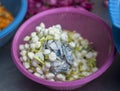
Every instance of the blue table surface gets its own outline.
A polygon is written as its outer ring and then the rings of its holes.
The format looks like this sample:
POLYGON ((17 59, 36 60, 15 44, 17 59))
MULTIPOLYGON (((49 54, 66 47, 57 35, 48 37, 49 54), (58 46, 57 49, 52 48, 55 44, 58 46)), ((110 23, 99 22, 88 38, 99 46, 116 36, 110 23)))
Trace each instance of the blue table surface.
MULTIPOLYGON (((46 87, 42 85, 36 83, 27 78, 22 74, 21 74, 15 66, 12 60, 11 55, 10 48, 11 50, 11 41, 4 46, 5 47, 0 48, 0 91, 53 91, 53 90, 46 87)), ((114 60, 113 64, 110 67, 105 73, 98 78, 96 79, 84 86, 73 91, 120 91, 120 55, 117 53, 114 60)), ((107 8, 103 7, 103 0, 93 0, 94 2, 94 8, 93 13, 94 13, 98 15, 103 18, 106 22, 107 23, 111 26, 111 23, 109 15, 108 10, 107 8)))

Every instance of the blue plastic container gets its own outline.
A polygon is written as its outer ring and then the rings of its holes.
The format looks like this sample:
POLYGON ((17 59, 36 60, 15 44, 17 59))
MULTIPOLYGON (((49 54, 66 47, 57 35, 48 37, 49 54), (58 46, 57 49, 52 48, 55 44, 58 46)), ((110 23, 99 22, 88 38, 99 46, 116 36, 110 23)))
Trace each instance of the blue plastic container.
POLYGON ((109 0, 109 10, 112 22, 112 31, 114 42, 118 52, 120 53, 120 0, 109 0))
POLYGON ((3 5, 6 9, 7 8, 8 11, 11 12, 14 17, 14 20, 11 24, 1 31, 0 32, 0 48, 2 46, 9 41, 14 34, 18 27, 21 23, 25 16, 27 9, 27 0, 0 0, 0 1, 3 5))

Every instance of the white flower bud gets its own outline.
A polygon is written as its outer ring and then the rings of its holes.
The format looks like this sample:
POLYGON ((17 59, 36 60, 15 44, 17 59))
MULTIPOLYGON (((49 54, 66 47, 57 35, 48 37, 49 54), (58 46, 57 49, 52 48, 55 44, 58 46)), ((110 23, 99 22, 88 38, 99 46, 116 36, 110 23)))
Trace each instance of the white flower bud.
POLYGON ((34 53, 32 52, 28 52, 28 57, 31 59, 35 58, 34 57, 34 53))
POLYGON ((31 73, 35 72, 31 69, 29 69, 27 70, 31 73))
POLYGON ((22 63, 24 61, 23 58, 23 57, 21 57, 19 58, 22 63))
POLYGON ((42 67, 42 71, 45 72, 49 71, 49 67, 48 69, 45 65, 43 66, 42 67))
POLYGON ((42 32, 44 32, 44 35, 48 35, 48 29, 46 29, 42 32))
POLYGON ((57 50, 58 48, 55 42, 54 42, 49 45, 51 48, 52 49, 57 50))
POLYGON ((57 74, 56 76, 56 80, 61 81, 65 81, 66 79, 64 75, 62 74, 57 74))
POLYGON ((88 72, 83 71, 82 74, 86 76, 88 76, 92 73, 88 72))
POLYGON ((35 45, 36 48, 40 48, 41 44, 41 42, 36 42, 35 45))
POLYGON ((86 48, 88 47, 88 40, 82 40, 81 43, 82 46, 86 48))
POLYGON ((53 52, 52 51, 49 55, 49 60, 51 61, 55 61, 56 59, 56 54, 53 52))
POLYGON ((52 73, 48 73, 45 75, 47 79, 52 79, 56 76, 52 73))
POLYGON ((96 57, 97 56, 97 52, 93 52, 93 56, 96 57))
POLYGON ((32 36, 32 42, 35 42, 33 43, 38 42, 39 38, 38 36, 34 36, 33 38, 32 36))
POLYGON ((38 34, 39 38, 40 38, 44 35, 44 31, 42 31, 38 34))
POLYGON ((55 32, 54 35, 56 34, 60 36, 61 35, 61 31, 57 29, 55 29, 54 32, 55 32))
POLYGON ((26 50, 22 50, 20 53, 21 56, 25 56, 27 52, 26 50))
POLYGON ((36 47, 35 43, 31 43, 30 46, 31 49, 34 49, 36 47))
POLYGON ((25 49, 23 44, 19 45, 19 50, 24 50, 25 49))
POLYGON ((38 63, 35 61, 30 62, 32 63, 32 66, 37 67, 38 67, 38 63))
POLYGON ((43 75, 40 76, 41 79, 45 79, 45 76, 43 75))
POLYGON ((45 55, 50 53, 51 51, 49 49, 45 49, 44 52, 45 55))
POLYGON ((36 32, 32 32, 31 35, 31 37, 35 37, 36 36, 36 32))
POLYGON ((45 67, 49 69, 51 66, 50 62, 45 62, 45 67))
POLYGON ((59 24, 55 25, 56 28, 61 29, 61 25, 59 24))
POLYGON ((82 55, 86 55, 87 53, 87 51, 86 50, 82 50, 81 53, 82 55))
POLYGON ((74 67, 78 67, 78 63, 75 61, 74 60, 73 65, 74 67))
POLYGON ((75 43, 74 42, 70 42, 69 44, 71 48, 74 48, 75 47, 75 43))
POLYGON ((65 32, 61 34, 61 39, 64 41, 68 41, 68 36, 66 32, 65 32))
POLYGON ((50 81, 56 81, 53 79, 46 79, 50 81))
POLYGON ((76 55, 78 59, 81 59, 82 57, 82 53, 78 52, 77 51, 76 55))
POLYGON ((42 22, 41 24, 40 22, 40 27, 43 28, 45 28, 45 24, 42 22))
POLYGON ((37 66, 36 70, 38 73, 42 75, 43 73, 43 71, 38 67, 37 66))
POLYGON ((25 56, 22 57, 23 61, 27 61, 27 57, 25 56))
POLYGON ((77 75, 73 75, 73 76, 74 79, 78 79, 80 77, 77 75))
POLYGON ((95 67, 91 70, 94 72, 95 72, 99 69, 96 67, 95 67))
POLYGON ((29 41, 30 40, 30 36, 26 36, 24 39, 24 41, 29 41))
POLYGON ((42 52, 37 52, 39 53, 34 54, 41 59, 43 62, 44 60, 44 56, 42 52))
POLYGON ((30 64, 27 62, 23 62, 23 66, 27 69, 31 68, 30 67, 30 64))
POLYGON ((79 38, 80 36, 80 34, 78 33, 74 33, 76 34, 73 34, 72 38, 75 40, 79 38))
POLYGON ((37 32, 39 32, 43 29, 39 26, 37 26, 36 29, 37 32))
POLYGON ((29 49, 29 44, 27 42, 25 45, 25 49, 29 49))
POLYGON ((84 70, 88 70, 88 66, 85 64, 83 65, 82 65, 81 69, 84 70))
POLYGON ((92 58, 93 56, 92 52, 88 52, 86 55, 87 58, 92 58))
POLYGON ((54 35, 55 34, 53 30, 48 30, 50 35, 54 35))
POLYGON ((36 72, 32 75, 35 75, 36 77, 40 77, 42 76, 38 73, 36 72))
POLYGON ((55 34, 54 37, 55 40, 59 40, 60 39, 60 35, 59 34, 55 34))
POLYGON ((76 80, 73 78, 75 77, 70 77, 69 80, 70 81, 76 80))

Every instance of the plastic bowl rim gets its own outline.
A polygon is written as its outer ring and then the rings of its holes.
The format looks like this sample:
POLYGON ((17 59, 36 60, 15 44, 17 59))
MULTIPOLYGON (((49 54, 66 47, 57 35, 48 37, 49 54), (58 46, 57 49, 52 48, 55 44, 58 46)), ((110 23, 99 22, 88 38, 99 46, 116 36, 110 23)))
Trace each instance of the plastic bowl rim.
POLYGON ((85 84, 95 79, 104 73, 109 67, 112 64, 113 60, 113 59, 115 55, 115 50, 112 38, 112 35, 110 30, 111 30, 109 26, 98 16, 97 16, 94 14, 85 10, 80 11, 80 13, 77 9, 71 8, 56 8, 58 9, 53 9, 45 11, 41 13, 39 13, 36 15, 32 17, 24 23, 23 24, 18 30, 13 40, 12 45, 11 52, 12 50, 12 57, 14 62, 17 67, 21 72, 22 73, 30 79, 40 84, 41 84, 52 87, 61 87, 59 86, 65 87, 69 86, 73 85, 71 86, 81 85, 85 84), (36 77, 32 74, 27 71, 23 66, 19 64, 19 58, 17 56, 15 51, 16 51, 15 45, 16 43, 15 41, 17 40, 20 33, 19 32, 32 21, 34 21, 35 18, 44 16, 45 15, 52 13, 54 13, 55 12, 71 12, 80 14, 84 14, 95 19, 99 22, 109 30, 108 32, 110 36, 110 38, 112 42, 111 46, 112 45, 111 53, 110 53, 108 58, 105 60, 107 60, 101 68, 97 71, 89 76, 85 77, 85 78, 68 82, 52 82, 47 80, 41 79, 37 77, 36 77))

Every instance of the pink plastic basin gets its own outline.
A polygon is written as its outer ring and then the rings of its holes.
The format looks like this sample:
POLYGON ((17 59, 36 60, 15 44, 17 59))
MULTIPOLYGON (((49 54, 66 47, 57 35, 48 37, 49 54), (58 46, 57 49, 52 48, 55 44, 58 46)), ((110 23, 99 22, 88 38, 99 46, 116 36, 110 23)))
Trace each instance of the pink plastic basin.
POLYGON ((99 17, 91 13, 80 8, 81 9, 71 8, 61 8, 57 9, 54 9, 46 11, 45 11, 34 16, 24 23, 18 30, 13 40, 12 47, 12 54, 13 60, 18 69, 27 77, 32 80, 40 84, 42 84, 51 88, 59 90, 71 90, 80 87, 93 80, 100 76, 102 74, 109 68, 113 61, 114 55, 114 51, 115 51, 111 34, 111 30, 109 26, 99 17), (34 31, 35 27, 41 23, 42 22, 44 22, 45 23, 47 27, 51 26, 55 24, 61 24, 61 25, 64 29, 71 30, 75 30, 80 33, 83 37, 88 39, 89 41, 93 42, 93 47, 98 53, 97 61, 97 65, 99 69, 98 71, 82 79, 77 80, 73 81, 65 82, 54 82, 42 79, 39 78, 28 72, 23 66, 20 61, 19 56, 19 44, 25 43, 23 41, 23 37, 27 36, 25 35, 30 35, 31 32, 34 31))

